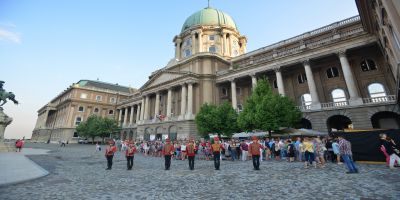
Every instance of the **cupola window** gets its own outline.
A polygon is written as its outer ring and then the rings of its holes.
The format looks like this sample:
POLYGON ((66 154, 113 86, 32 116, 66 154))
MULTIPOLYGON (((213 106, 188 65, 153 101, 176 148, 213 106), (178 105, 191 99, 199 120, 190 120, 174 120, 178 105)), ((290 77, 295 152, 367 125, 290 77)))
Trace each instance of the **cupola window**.
POLYGON ((214 46, 210 46, 209 48, 209 52, 212 53, 216 53, 216 47, 214 46))

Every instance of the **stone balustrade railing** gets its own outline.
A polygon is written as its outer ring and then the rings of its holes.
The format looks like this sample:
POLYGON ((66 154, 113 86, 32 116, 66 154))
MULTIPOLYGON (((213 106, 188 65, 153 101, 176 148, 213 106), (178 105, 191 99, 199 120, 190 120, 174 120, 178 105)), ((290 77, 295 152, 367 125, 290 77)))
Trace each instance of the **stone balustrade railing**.
POLYGON ((325 103, 321 103, 321 108, 324 109, 328 109, 337 108, 344 107, 349 105, 349 103, 346 99, 346 101, 332 102, 325 103))
POLYGON ((374 104, 385 103, 396 102, 396 100, 397 100, 395 95, 387 95, 389 96, 373 97, 367 98, 363 98, 363 103, 366 104, 374 104))

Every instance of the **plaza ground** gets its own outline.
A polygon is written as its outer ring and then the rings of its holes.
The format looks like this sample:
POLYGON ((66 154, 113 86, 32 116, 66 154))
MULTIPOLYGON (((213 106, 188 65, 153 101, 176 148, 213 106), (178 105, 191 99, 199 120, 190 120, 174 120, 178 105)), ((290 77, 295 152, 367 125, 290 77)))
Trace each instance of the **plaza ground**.
POLYGON ((262 199, 354 199, 400 199, 400 167, 392 171, 383 165, 359 164, 360 174, 346 174, 346 169, 344 165, 329 164, 323 169, 303 169, 303 163, 288 163, 284 161, 262 161, 260 171, 254 171, 250 161, 221 161, 221 170, 215 172, 212 161, 195 160, 195 171, 189 171, 187 161, 172 161, 171 171, 164 171, 163 159, 156 157, 145 157, 139 154, 135 156, 133 171, 127 171, 125 158, 119 151, 115 157, 112 171, 106 171, 106 161, 104 157, 104 152, 95 152, 95 146, 74 144, 68 145, 65 149, 53 144, 29 144, 25 146, 51 150, 47 155, 28 155, 29 158, 49 172, 47 176, 34 180, 12 185, 0 186, 0 199, 140 199, 262 199))

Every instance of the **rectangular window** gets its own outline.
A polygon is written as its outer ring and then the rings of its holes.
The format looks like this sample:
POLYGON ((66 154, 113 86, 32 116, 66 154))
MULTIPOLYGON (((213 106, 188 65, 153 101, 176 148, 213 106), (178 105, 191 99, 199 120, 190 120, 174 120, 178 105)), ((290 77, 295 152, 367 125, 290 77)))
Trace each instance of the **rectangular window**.
POLYGON ((210 35, 209 38, 210 41, 214 41, 215 40, 215 36, 214 35, 210 35))
POLYGON ((87 99, 87 94, 85 93, 81 93, 80 98, 85 99, 87 99))
POLYGON ((80 112, 84 112, 84 107, 83 106, 79 106, 78 111, 80 112))
POLYGON ((236 90, 236 95, 242 95, 241 88, 237 87, 236 90))
POLYGON ((114 113, 114 111, 113 110, 109 110, 108 114, 111 115, 115 114, 114 113))
POLYGON ((96 101, 102 101, 102 96, 98 95, 96 95, 96 101))
POLYGON ((212 53, 216 53, 216 47, 214 46, 210 46, 209 48, 209 52, 212 53))
POLYGON ((115 97, 111 97, 110 99, 110 103, 116 103, 116 98, 115 97))

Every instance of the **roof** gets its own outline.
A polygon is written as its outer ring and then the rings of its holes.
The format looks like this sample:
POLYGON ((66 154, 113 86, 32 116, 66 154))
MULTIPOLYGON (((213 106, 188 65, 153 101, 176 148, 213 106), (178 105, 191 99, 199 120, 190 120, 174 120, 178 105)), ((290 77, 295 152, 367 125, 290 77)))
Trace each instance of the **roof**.
POLYGON ((208 7, 196 12, 187 18, 184 23, 182 27, 182 32, 194 26, 201 25, 207 25, 226 26, 232 28, 237 29, 236 25, 232 17, 229 15, 219 10, 209 7, 208 7))
POLYGON ((122 86, 117 83, 115 84, 113 84, 105 82, 89 80, 81 80, 75 84, 79 86, 80 87, 93 87, 102 89, 111 90, 118 92, 128 93, 132 93, 137 90, 126 86, 122 86))

